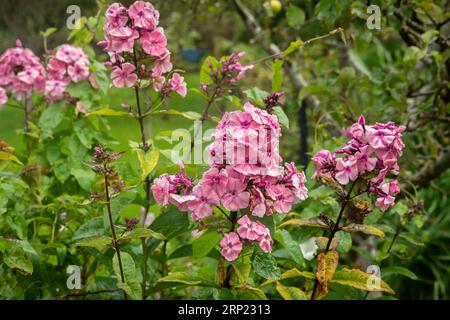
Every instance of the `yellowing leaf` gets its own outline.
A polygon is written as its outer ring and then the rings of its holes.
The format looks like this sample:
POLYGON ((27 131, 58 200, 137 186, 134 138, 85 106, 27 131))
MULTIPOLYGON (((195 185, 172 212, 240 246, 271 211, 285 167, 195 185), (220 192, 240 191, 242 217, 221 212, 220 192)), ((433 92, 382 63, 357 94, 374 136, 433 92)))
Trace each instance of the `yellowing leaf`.
POLYGON ((150 150, 145 153, 142 149, 134 149, 134 150, 137 155, 140 164, 141 170, 141 179, 144 179, 143 180, 153 171, 157 164, 159 159, 159 150, 155 148, 150 150))
POLYGON ((321 221, 317 219, 311 219, 307 220, 301 219, 291 219, 280 224, 279 226, 280 228, 292 225, 302 227, 302 226, 309 227, 328 228, 328 226, 321 221))
POLYGON ((95 115, 100 116, 119 116, 131 117, 132 115, 127 112, 120 111, 116 111, 112 109, 107 108, 104 108, 97 110, 89 113, 89 114, 86 115, 86 117, 95 115))
POLYGON ((0 160, 11 161, 15 162, 21 165, 22 165, 22 162, 15 156, 13 154, 1 151, 0 152, 0 160))
POLYGON ((240 286, 236 287, 237 290, 243 292, 250 293, 255 299, 260 300, 268 300, 268 299, 265 294, 261 289, 249 286, 240 286))
POLYGON ((288 48, 283 52, 283 56, 284 58, 291 54, 303 46, 303 41, 301 40, 296 40, 298 41, 291 42, 288 48))
POLYGON ((328 286, 331 281, 336 270, 338 264, 339 256, 336 251, 330 251, 326 253, 320 253, 318 256, 318 268, 316 273, 317 279, 325 295, 328 293, 328 286))
MULTIPOLYGON (((296 268, 294 268, 285 272, 280 276, 280 280, 283 280, 292 278, 301 277, 309 279, 315 279, 315 277, 314 273, 309 272, 305 271, 301 271, 296 268)), ((259 286, 262 287, 268 285, 277 281, 278 280, 268 280, 263 283, 259 286)))
POLYGON ((347 286, 353 287, 359 289, 367 291, 384 292, 391 294, 395 294, 394 290, 385 282, 381 279, 377 278, 373 275, 368 274, 358 269, 349 269, 345 268, 336 272, 335 273, 332 282, 347 286), (373 282, 379 282, 380 286, 378 287, 373 285, 373 282))
POLYGON ((307 296, 306 296, 305 292, 304 292, 298 288, 294 287, 287 287, 283 285, 278 281, 277 280, 276 289, 281 296, 286 300, 307 300, 307 296))
POLYGON ((349 224, 349 225, 342 228, 343 231, 350 232, 361 232, 370 235, 374 235, 382 238, 386 237, 383 231, 375 227, 370 225, 360 224, 349 224))

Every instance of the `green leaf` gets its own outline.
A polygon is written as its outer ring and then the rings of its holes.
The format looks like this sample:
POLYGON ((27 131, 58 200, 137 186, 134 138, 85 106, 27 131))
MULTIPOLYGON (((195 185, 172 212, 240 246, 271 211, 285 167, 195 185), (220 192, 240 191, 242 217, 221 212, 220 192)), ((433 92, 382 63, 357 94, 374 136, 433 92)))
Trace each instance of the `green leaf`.
POLYGON ((218 244, 222 237, 221 233, 218 233, 216 229, 210 228, 203 234, 198 238, 197 238, 192 242, 193 254, 194 258, 202 258, 208 255, 209 252, 218 244))
POLYGON ((149 174, 153 171, 158 163, 159 159, 159 155, 160 153, 158 149, 157 148, 153 148, 145 152, 141 149, 134 148, 133 150, 136 154, 138 158, 141 170, 141 179, 143 180, 147 178, 149 174))
POLYGON ((347 286, 353 287, 359 289, 366 291, 385 292, 391 294, 395 294, 394 290, 386 283, 380 279, 380 288, 374 288, 373 286, 369 286, 370 281, 374 276, 366 273, 358 269, 352 269, 342 268, 344 269, 335 272, 332 282, 347 286))
POLYGON ((168 259, 174 259, 191 256, 193 255, 193 251, 192 244, 186 244, 176 249, 169 255, 168 259))
POLYGON ((135 263, 132 257, 129 253, 121 251, 121 258, 123 269, 124 279, 124 283, 122 282, 117 252, 114 256, 113 261, 113 268, 116 275, 119 287, 123 289, 126 293, 134 299, 139 299, 140 289, 140 285, 137 276, 137 271, 135 263))
POLYGON ((292 4, 290 4, 287 10, 286 15, 287 21, 290 27, 295 27, 302 24, 303 24, 305 19, 305 15, 304 11, 300 8, 292 4))
POLYGON ((47 38, 51 35, 57 31, 57 28, 52 27, 45 30, 46 31, 41 31, 39 32, 40 36, 45 37, 43 38, 47 38))
POLYGON ((277 106, 273 108, 273 111, 275 115, 276 115, 281 126, 285 127, 285 128, 289 129, 289 119, 282 108, 278 106, 277 106))
POLYGON ((365 224, 355 224, 353 223, 341 228, 343 229, 341 230, 348 232, 361 232, 370 235, 374 235, 382 238, 386 237, 383 231, 373 226, 365 224))
POLYGON ((257 105, 262 106, 264 105, 263 100, 265 98, 269 95, 269 93, 257 87, 255 87, 251 89, 244 90, 244 94, 250 99, 254 101, 257 105))
POLYGON ((202 91, 197 88, 189 88, 188 90, 195 93, 201 97, 205 100, 208 101, 209 99, 209 97, 202 91))
POLYGON ((152 112, 150 114, 155 116, 160 115, 174 115, 181 116, 189 120, 197 120, 201 119, 202 115, 200 113, 192 111, 181 112, 173 109, 170 109, 166 110, 160 110, 152 112))
MULTIPOLYGON (((300 271, 296 268, 294 268, 287 271, 282 274, 281 275, 279 280, 283 280, 288 279, 299 277, 310 279, 315 279, 316 277, 314 273, 305 271, 300 271)), ((263 283, 259 286, 262 287, 272 283, 276 282, 278 280, 268 280, 263 283)))
POLYGON ((213 71, 216 70, 219 65, 219 62, 212 56, 208 56, 202 64, 200 71, 200 83, 206 84, 208 85, 213 83, 213 81, 210 75, 211 71, 209 64, 213 67, 213 71))
POLYGON ((352 61, 354 67, 359 71, 365 75, 372 81, 374 81, 374 78, 371 72, 364 62, 360 57, 357 52, 351 49, 349 51, 349 57, 350 61, 352 61))
POLYGON ((157 217, 151 226, 154 231, 161 233, 169 239, 174 237, 180 234, 188 231, 189 222, 188 217, 186 214, 181 213, 177 210, 173 210, 161 213, 161 215, 157 217))
POLYGON ((22 273, 26 275, 31 275, 33 272, 33 266, 31 262, 23 249, 18 244, 8 248, 4 254, 3 252, 3 261, 9 268, 14 269, 18 269, 22 273))
POLYGON ((232 265, 241 284, 244 285, 246 284, 249 278, 251 270, 251 260, 249 256, 250 255, 245 255, 233 262, 232 265))
POLYGON ((403 267, 397 266, 392 266, 390 267, 386 267, 382 269, 383 274, 395 274, 402 275, 413 280, 419 280, 419 279, 415 273, 410 270, 403 267))
POLYGON ((112 242, 112 238, 107 236, 99 236, 95 237, 91 237, 82 239, 76 242, 73 246, 84 247, 92 247, 101 248, 111 244, 112 242))
POLYGON ((296 51, 298 49, 302 48, 304 42, 301 40, 298 40, 291 42, 287 49, 283 52, 283 58, 285 58, 289 55, 296 51))
POLYGON ((209 280, 192 274, 187 272, 174 272, 160 279, 156 282, 164 285, 164 287, 193 286, 212 287, 218 287, 214 282, 209 280))
POLYGON ((145 238, 154 238, 162 240, 166 239, 164 235, 161 234, 146 228, 136 228, 131 231, 127 232, 117 240, 131 240, 145 238))
POLYGON ((279 59, 278 59, 273 63, 272 68, 273 72, 272 85, 272 92, 277 92, 281 91, 283 78, 282 65, 283 67, 283 60, 279 59))
POLYGON ((306 295, 303 291, 298 288, 294 287, 289 287, 283 286, 278 280, 276 284, 276 289, 281 296, 282 296, 284 300, 306 300, 308 299, 306 295))
POLYGON ((90 169, 78 168, 71 168, 70 170, 70 174, 74 176, 76 180, 81 187, 83 189, 87 191, 91 190, 92 183, 95 181, 96 177, 95 173, 91 170, 90 169))
POLYGON ((133 115, 129 114, 131 113, 120 111, 116 111, 112 109, 107 108, 104 108, 97 110, 89 113, 89 114, 86 115, 86 117, 91 116, 104 116, 123 117, 132 117, 133 115))
MULTIPOLYGON (((126 191, 119 194, 115 197, 110 200, 111 208, 114 223, 115 222, 119 219, 121 213, 133 202, 137 195, 137 194, 136 190, 131 189, 133 190, 126 191)), ((108 215, 106 208, 104 210, 104 218, 103 216, 104 226, 109 230, 110 226, 108 215)))
POLYGON ((280 242, 286 249, 289 253, 292 258, 295 262, 298 265, 302 268, 306 268, 305 262, 298 243, 292 239, 291 234, 286 230, 280 229, 282 230, 277 230, 276 235, 275 233, 276 240, 280 242))
POLYGON ((49 105, 43 112, 38 122, 38 125, 42 130, 52 132, 60 124, 63 119, 65 115, 67 110, 65 107, 65 100, 61 100, 49 105))
POLYGON ((336 233, 335 237, 339 238, 338 247, 337 247, 339 252, 344 253, 345 253, 349 252, 352 246, 352 238, 350 234, 343 231, 340 231, 336 233))
POLYGON ((428 45, 437 39, 439 35, 439 31, 438 31, 434 29, 429 29, 431 30, 428 30, 420 36, 426 45, 428 45))
POLYGON ((272 280, 278 280, 281 275, 281 271, 277 264, 276 260, 271 254, 267 254, 259 250, 255 250, 252 263, 253 269, 258 275, 265 279, 272 280))
POLYGON ((91 237, 104 235, 105 233, 102 217, 96 217, 90 220, 89 220, 80 226, 75 232, 72 238, 72 240, 77 240, 91 237))

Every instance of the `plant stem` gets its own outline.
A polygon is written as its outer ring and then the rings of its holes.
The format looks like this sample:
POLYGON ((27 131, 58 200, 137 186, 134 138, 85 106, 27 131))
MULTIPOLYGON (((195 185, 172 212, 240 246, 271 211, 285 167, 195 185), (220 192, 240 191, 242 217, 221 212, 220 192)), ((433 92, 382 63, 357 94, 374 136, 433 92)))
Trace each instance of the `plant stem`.
MULTIPOLYGON (((337 220, 332 229, 325 249, 325 254, 329 251, 332 241, 335 235, 339 230, 339 224, 343 215, 344 212, 347 205, 350 200, 352 191, 358 179, 356 179, 352 184, 346 196, 342 201, 342 204, 337 220)), ((314 300, 318 287, 319 283, 316 276, 312 294, 310 300, 314 300)))
MULTIPOLYGON (((226 271, 225 277, 223 285, 224 288, 230 288, 231 286, 231 280, 233 273, 233 267, 232 265, 228 265, 226 271)), ((236 211, 232 211, 230 214, 231 224, 230 232, 233 232, 236 224, 237 218, 237 213, 236 211)))
POLYGON ((25 152, 27 157, 30 157, 30 152, 31 148, 28 133, 30 130, 29 123, 31 119, 30 118, 31 115, 30 114, 29 99, 26 99, 24 105, 24 132, 25 148, 25 152))
MULTIPOLYGON (((104 175, 105 191, 106 199, 106 203, 111 230, 113 241, 113 245, 116 251, 117 255, 120 273, 122 283, 125 283, 125 280, 123 268, 120 251, 120 247, 117 240, 114 223, 113 220, 110 200, 109 187, 108 177, 106 171, 104 175)), ((127 299, 127 295, 124 291, 124 298, 127 299)), ((108 169, 107 168, 105 164, 105 169, 108 169)))
MULTIPOLYGON (((145 125, 144 121, 145 119, 142 115, 142 110, 140 100, 139 89, 138 85, 134 87, 135 93, 136 104, 138 115, 137 119, 139 123, 142 143, 142 150, 146 153, 149 147, 147 143, 145 132, 145 125)), ((144 261, 143 268, 143 278, 141 286, 142 295, 142 299, 145 300, 146 298, 147 267, 147 263, 148 251, 146 245, 146 239, 142 237, 141 242, 142 248, 144 261)), ((150 193, 151 183, 150 178, 148 175, 145 179, 145 183, 146 203, 143 218, 141 223, 142 227, 145 227, 145 223, 148 213, 150 205, 150 193)), ((135 48, 133 54, 134 64, 137 71, 138 68, 138 61, 135 48)))

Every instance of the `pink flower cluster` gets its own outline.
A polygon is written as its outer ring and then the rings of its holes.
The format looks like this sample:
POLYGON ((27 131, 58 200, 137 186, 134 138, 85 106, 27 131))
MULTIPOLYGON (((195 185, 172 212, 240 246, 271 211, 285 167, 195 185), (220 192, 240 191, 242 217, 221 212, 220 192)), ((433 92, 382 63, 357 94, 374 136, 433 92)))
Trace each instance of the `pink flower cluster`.
POLYGON ((327 150, 320 150, 312 159, 316 167, 313 177, 332 179, 342 185, 346 185, 351 181, 355 181, 359 179, 367 184, 367 188, 368 192, 377 195, 376 205, 384 211, 389 207, 393 205, 395 200, 394 196, 400 192, 398 181, 394 180, 388 182, 384 181, 389 173, 398 174, 399 167, 396 160, 402 155, 402 150, 405 146, 402 140, 402 133, 406 130, 404 126, 396 126, 392 121, 386 124, 380 123, 373 125, 366 125, 364 117, 360 116, 357 123, 353 124, 346 134, 350 139, 344 147, 333 153, 327 150), (340 155, 344 157, 337 157, 340 155))
POLYGON ((116 87, 133 87, 139 79, 152 79, 155 90, 166 90, 162 93, 176 92, 182 96, 186 96, 186 85, 182 76, 175 72, 169 81, 163 75, 172 71, 171 55, 167 47, 167 41, 163 28, 159 26, 159 12, 148 2, 136 1, 128 9, 118 2, 110 5, 105 14, 105 23, 104 27, 105 41, 98 42, 110 56, 110 61, 106 63, 113 69, 111 76, 116 87), (147 67, 149 61, 151 66, 147 67), (146 61, 141 63, 141 59, 146 61))
POLYGON ((262 251, 269 254, 272 250, 273 241, 270 234, 270 230, 265 225, 258 221, 252 221, 247 215, 243 215, 237 222, 239 226, 237 229, 237 233, 233 232, 228 233, 220 240, 221 253, 224 258, 229 261, 234 261, 239 255, 245 243, 258 243, 262 251))
POLYGON ((5 103, 6 96, 5 91, 10 90, 17 100, 24 100, 30 98, 33 92, 41 92, 44 90, 45 82, 45 70, 39 58, 30 50, 22 47, 22 43, 18 40, 15 48, 11 48, 5 51, 0 57, 0 87, 4 88, 0 92, 0 106, 2 100, 5 103))
MULTIPOLYGON (((288 213, 294 204, 307 198, 306 179, 303 172, 299 172, 293 163, 285 163, 285 169, 279 165, 282 159, 278 153, 279 138, 281 134, 280 126, 276 117, 248 103, 244 107, 244 111, 236 111, 225 114, 212 136, 214 141, 209 148, 209 159, 210 169, 205 172, 196 186, 192 188, 192 193, 187 192, 185 181, 180 189, 171 188, 174 184, 169 181, 174 178, 165 174, 156 179, 152 188, 156 202, 165 205, 172 203, 179 207, 180 211, 189 211, 195 222, 213 214, 213 206, 222 207, 232 212, 248 208, 252 215, 260 218, 275 213, 288 213), (185 191, 181 195, 180 190, 185 191)), ((244 227, 237 231, 241 240, 257 241, 265 252, 270 251, 272 241, 268 229, 258 222, 253 222, 250 226, 248 217, 241 220, 242 226, 254 227, 259 236, 245 236, 244 227)), ((233 235, 227 235, 222 247, 227 248, 232 245, 223 256, 230 258, 239 250, 233 235)))
MULTIPOLYGON (((213 65, 210 60, 207 63, 210 70, 209 74, 213 83, 217 86, 213 89, 216 97, 223 95, 225 93, 230 93, 232 90, 226 87, 236 85, 238 80, 242 79, 247 71, 253 69, 254 65, 247 65, 245 66, 240 63, 240 59, 245 56, 245 52, 241 52, 237 53, 232 53, 230 56, 221 58, 218 67, 213 65)), ((206 92, 211 88, 211 84, 203 83, 201 85, 202 90, 206 92)))
POLYGON ((83 52, 82 48, 73 46, 68 44, 64 44, 57 49, 56 54, 51 57, 47 66, 47 79, 45 87, 45 94, 48 100, 52 102, 63 98, 65 89, 73 82, 77 83, 88 78, 89 74, 89 60, 87 55, 83 52))

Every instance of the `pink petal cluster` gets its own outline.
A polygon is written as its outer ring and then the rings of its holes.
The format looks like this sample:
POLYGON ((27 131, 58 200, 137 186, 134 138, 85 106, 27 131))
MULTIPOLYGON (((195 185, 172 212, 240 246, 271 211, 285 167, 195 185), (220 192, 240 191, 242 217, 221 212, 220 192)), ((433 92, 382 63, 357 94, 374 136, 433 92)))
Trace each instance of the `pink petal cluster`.
MULTIPOLYGON (((178 206, 181 211, 190 211, 193 221, 198 221, 214 214, 213 207, 222 207, 230 212, 237 214, 238 210, 249 209, 252 215, 260 218, 275 213, 288 213, 294 204, 308 197, 308 192, 305 186, 306 178, 303 172, 299 172, 293 163, 285 163, 284 167, 280 166, 282 159, 278 152, 279 139, 281 135, 281 130, 277 117, 248 103, 244 107, 244 111, 237 111, 226 113, 212 135, 214 141, 209 148, 209 163, 210 167, 203 175, 191 193, 187 192, 190 188, 181 188, 186 191, 182 196, 184 201, 177 205, 171 199, 171 195, 180 194, 178 190, 171 192, 171 176, 164 174, 156 179, 152 189, 157 202, 166 205, 170 202, 178 206)), ((233 260, 240 254, 240 241, 257 242, 265 253, 271 251, 272 241, 269 230, 259 221, 253 222, 246 216, 239 220, 238 236, 233 231, 225 236, 221 243, 223 256, 228 260, 233 260)))
POLYGON ((44 90, 45 82, 45 70, 39 58, 29 49, 23 48, 19 39, 16 43, 16 47, 8 49, 0 56, 0 86, 5 90, 10 90, 17 100, 24 100, 30 98, 33 92, 41 92, 44 90))
POLYGON ((65 88, 70 85, 71 82, 77 83, 88 78, 89 76, 89 61, 88 57, 84 52, 82 48, 74 46, 68 44, 64 44, 59 47, 54 55, 49 60, 47 67, 47 80, 45 88, 45 95, 49 101, 55 101, 63 98, 65 88))
POLYGON ((181 169, 183 173, 176 173, 172 175, 166 174, 161 175, 159 178, 154 179, 152 187, 151 187, 156 204, 157 203, 162 205, 166 207, 170 203, 178 207, 179 211, 187 211, 188 209, 187 205, 188 201, 192 201, 196 199, 195 196, 190 194, 193 189, 193 185, 191 180, 187 178, 186 173, 182 164, 180 164, 181 169))
POLYGON ((106 10, 104 29, 105 41, 98 42, 110 56, 110 60, 106 64, 113 68, 112 76, 115 87, 131 87, 140 79, 152 79, 154 88, 160 90, 164 87, 164 93, 176 92, 182 96, 186 96, 186 85, 183 78, 178 74, 174 74, 171 79, 167 81, 164 75, 170 72, 173 68, 170 58, 171 54, 167 47, 167 40, 163 28, 159 26, 159 13, 150 2, 136 1, 128 8, 119 3, 114 3, 106 10), (134 64, 134 69, 128 66, 134 64))
MULTIPOLYGON (((237 81, 243 78, 248 70, 253 69, 254 65, 247 65, 245 66, 240 63, 241 58, 245 57, 245 52, 240 52, 238 53, 233 53, 229 56, 221 58, 219 65, 219 67, 214 66, 209 60, 208 63, 209 71, 209 75, 212 81, 217 87, 213 88, 212 91, 215 91, 215 96, 217 97, 227 93, 231 92, 230 86, 236 85, 237 81)), ((201 85, 202 90, 206 92, 211 88, 211 84, 203 83, 201 85)))
POLYGON ((349 139, 345 146, 333 153, 327 150, 322 150, 316 153, 312 159, 316 167, 313 177, 329 179, 333 179, 341 185, 346 185, 351 181, 355 181, 359 178, 367 183, 369 192, 376 194, 378 198, 375 204, 383 210, 383 211, 394 204, 394 196, 400 192, 397 180, 386 182, 385 178, 390 173, 397 175, 399 168, 396 160, 402 155, 402 150, 405 146, 402 140, 402 134, 405 130, 405 126, 396 126, 392 121, 386 124, 380 123, 373 125, 366 125, 364 117, 360 116, 357 123, 353 124, 350 129, 345 132, 349 139), (368 172, 377 175, 373 178, 369 178, 365 176, 368 172))

